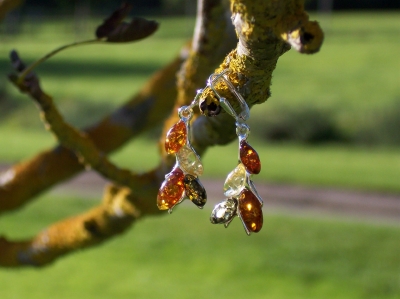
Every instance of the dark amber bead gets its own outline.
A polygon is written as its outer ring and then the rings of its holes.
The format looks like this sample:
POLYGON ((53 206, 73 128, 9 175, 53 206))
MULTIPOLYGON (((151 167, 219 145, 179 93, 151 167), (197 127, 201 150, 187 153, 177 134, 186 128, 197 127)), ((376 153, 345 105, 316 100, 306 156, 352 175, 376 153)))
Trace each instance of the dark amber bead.
POLYGON ((187 133, 186 124, 181 120, 174 125, 173 125, 167 133, 165 143, 165 150, 166 150, 168 154, 176 153, 180 150, 182 146, 186 144, 187 137, 187 133))
POLYGON ((205 189, 198 179, 194 176, 189 174, 186 174, 184 180, 185 194, 193 203, 199 207, 203 207, 206 203, 207 199, 207 195, 205 189))
POLYGON ((252 174, 257 174, 260 172, 261 168, 261 163, 259 157, 257 153, 246 141, 242 140, 240 143, 240 158, 247 171, 252 174))
POLYGON ((172 171, 166 178, 160 188, 158 193, 157 200, 157 205, 160 210, 168 210, 174 207, 182 198, 185 190, 184 183, 184 175, 182 171, 178 168, 172 171))
POLYGON ((239 203, 239 213, 243 223, 249 232, 258 232, 261 230, 263 223, 263 217, 261 204, 257 198, 250 190, 246 188, 240 195, 238 199, 239 203))

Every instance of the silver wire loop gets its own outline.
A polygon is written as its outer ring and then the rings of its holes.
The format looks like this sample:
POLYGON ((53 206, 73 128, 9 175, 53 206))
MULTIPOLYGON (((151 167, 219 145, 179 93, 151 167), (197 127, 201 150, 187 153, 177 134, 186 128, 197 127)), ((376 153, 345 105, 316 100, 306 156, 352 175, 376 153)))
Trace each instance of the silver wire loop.
POLYGON ((250 133, 250 128, 246 123, 242 122, 236 122, 236 133, 239 138, 239 141, 244 140, 246 140, 248 136, 250 133))
POLYGON ((180 118, 180 119, 186 123, 188 123, 192 117, 193 115, 193 111, 191 107, 192 106, 183 106, 178 109, 178 114, 180 118))

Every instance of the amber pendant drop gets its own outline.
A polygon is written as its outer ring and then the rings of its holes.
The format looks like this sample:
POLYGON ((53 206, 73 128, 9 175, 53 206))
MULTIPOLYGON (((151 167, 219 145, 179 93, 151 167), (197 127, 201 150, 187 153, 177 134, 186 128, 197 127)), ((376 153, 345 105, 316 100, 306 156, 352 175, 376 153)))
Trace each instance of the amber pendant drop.
POLYGON ((258 174, 261 170, 261 163, 257 152, 244 140, 240 141, 240 146, 239 153, 241 161, 245 167, 247 171, 251 174, 258 174))
POLYGON ((210 219, 211 223, 216 224, 224 224, 227 228, 227 226, 233 219, 233 217, 237 215, 237 206, 238 204, 236 199, 234 198, 228 198, 228 199, 216 205, 213 210, 211 214, 210 219))
POLYGON ((238 207, 239 215, 248 234, 252 232, 256 233, 260 231, 262 227, 263 223, 263 217, 261 203, 257 198, 251 191, 246 188, 240 195, 238 199, 239 204, 238 207))
POLYGON ((157 205, 160 210, 168 210, 172 211, 172 208, 182 200, 184 195, 185 190, 184 183, 184 173, 179 168, 175 168, 171 173, 167 175, 159 190, 157 198, 157 205))
POLYGON ((260 231, 263 225, 263 220, 262 207, 263 203, 251 179, 251 175, 260 173, 261 165, 259 157, 257 153, 246 141, 247 134, 245 131, 244 134, 238 134, 239 140, 239 163, 234 170, 229 173, 225 181, 224 188, 224 195, 228 198, 223 202, 217 204, 212 212, 210 219, 211 223, 216 224, 224 224, 226 228, 234 217, 238 216, 241 220, 247 234, 256 233, 260 231))
POLYGON ((186 125, 184 121, 181 120, 174 125, 173 125, 167 133, 165 143, 165 149, 168 154, 170 154, 177 153, 182 147, 182 146, 186 144, 187 138, 187 130, 186 125))
POLYGON ((206 192, 198 178, 203 172, 203 167, 200 158, 190 144, 190 120, 193 115, 192 106, 183 106, 178 111, 180 119, 177 123, 170 128, 166 135, 165 144, 165 149, 168 154, 175 154, 176 161, 175 168, 166 177, 159 190, 157 198, 157 205, 160 210, 167 210, 171 213, 174 206, 180 203, 186 198, 190 199, 198 208, 203 208, 207 200, 206 192))
POLYGON ((176 155, 177 161, 179 162, 179 166, 186 172, 195 176, 201 176, 203 173, 203 166, 200 160, 200 157, 196 154, 192 148, 186 145, 182 147, 176 155))
POLYGON ((246 170, 243 164, 239 163, 237 167, 230 173, 228 175, 225 181, 224 186, 224 195, 227 197, 231 197, 239 195, 245 186, 246 178, 246 170))
POLYGON ((184 182, 185 194, 194 204, 200 208, 203 208, 207 201, 207 196, 206 191, 202 184, 200 182, 195 176, 188 174, 184 176, 184 182))

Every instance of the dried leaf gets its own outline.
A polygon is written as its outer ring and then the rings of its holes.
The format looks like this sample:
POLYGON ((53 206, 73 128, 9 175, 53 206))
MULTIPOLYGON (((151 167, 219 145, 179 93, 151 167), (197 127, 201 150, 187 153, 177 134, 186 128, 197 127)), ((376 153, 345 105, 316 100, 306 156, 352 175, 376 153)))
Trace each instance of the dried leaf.
POLYGON ((134 17, 130 23, 122 23, 112 32, 107 36, 107 42, 130 42, 142 39, 147 37, 154 33, 158 28, 158 22, 152 21, 139 17, 134 17))
POLYGON ((132 5, 126 3, 122 3, 121 7, 114 11, 108 18, 104 20, 103 24, 102 24, 97 28, 96 33, 96 37, 99 38, 107 37, 111 32, 115 30, 122 21, 128 14, 131 10, 132 9, 132 5))
POLYGON ((122 21, 128 14, 132 7, 132 6, 124 2, 121 7, 112 13, 110 17, 104 20, 103 24, 98 27, 96 31, 96 38, 106 38, 106 42, 111 42, 115 43, 122 42, 130 42, 142 39, 154 33, 158 28, 158 23, 154 21, 147 20, 143 18, 139 17, 134 17, 130 23, 122 22, 122 21))

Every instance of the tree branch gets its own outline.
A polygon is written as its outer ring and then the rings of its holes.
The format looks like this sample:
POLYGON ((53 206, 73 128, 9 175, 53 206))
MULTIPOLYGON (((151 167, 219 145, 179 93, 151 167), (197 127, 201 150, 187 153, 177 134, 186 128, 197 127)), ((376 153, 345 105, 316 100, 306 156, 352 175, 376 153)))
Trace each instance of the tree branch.
POLYGON ((93 169, 106 178, 117 184, 129 187, 132 191, 141 187, 146 179, 146 175, 137 175, 126 169, 121 169, 111 162, 103 152, 98 149, 94 143, 87 135, 65 122, 63 118, 55 106, 51 97, 42 91, 37 76, 32 74, 21 82, 19 77, 10 77, 14 84, 23 92, 27 92, 37 103, 41 111, 41 117, 47 129, 51 131, 62 145, 76 153, 81 164, 85 165, 85 167, 93 169))
MULTIPOLYGON (((171 156, 167 155, 163 146, 166 133, 179 119, 177 111, 181 106, 189 104, 195 96, 197 90, 204 87, 206 80, 223 58, 235 47, 237 40, 230 17, 229 8, 226 1, 222 0, 198 0, 197 16, 191 52, 179 71, 177 78, 178 95, 177 100, 170 116, 165 123, 160 142, 160 147, 162 155, 162 159, 158 171, 161 173, 168 173, 174 162, 171 156)), ((195 110, 196 115, 195 118, 199 115, 199 110, 195 110)))
POLYGON ((134 196, 129 188, 122 188, 114 186, 110 186, 105 192, 103 200, 101 204, 85 213, 61 221, 53 224, 41 232, 36 236, 29 240, 12 241, 0 236, 0 266, 7 267, 11 267, 32 266, 39 267, 47 265, 59 258, 80 249, 94 246, 120 234, 130 227, 137 220, 145 215, 150 215, 159 213, 155 204, 149 205, 146 199, 134 196))
MULTIPOLYGON (((279 57, 290 49, 290 44, 297 40, 289 36, 295 36, 294 32, 298 32, 298 39, 301 46, 298 47, 300 53, 314 53, 318 51, 323 42, 323 34, 317 23, 309 21, 301 0, 271 1, 231 0, 232 18, 239 41, 236 49, 229 53, 220 67, 216 69, 214 73, 219 73, 225 70, 229 70, 228 74, 229 79, 245 99, 249 107, 265 102, 271 95, 270 89, 272 73, 276 66, 279 57)), ((224 112, 215 118, 199 117, 193 124, 193 145, 198 153, 202 153, 211 145, 227 143, 236 138, 234 120, 224 112)), ((236 110, 239 105, 222 80, 217 83, 215 87, 219 94, 227 99, 236 110)), ((203 92, 202 100, 209 104, 214 103, 218 105, 218 100, 212 90, 208 89, 203 92)))
MULTIPOLYGON (((175 84, 175 75, 181 65, 182 59, 178 56, 174 61, 153 76, 136 96, 127 103, 112 113, 97 124, 85 129, 87 135, 99 149, 106 153, 110 153, 121 146, 130 139, 149 129, 160 125, 171 109, 177 94, 175 84)), ((82 170, 83 166, 74 153, 60 145, 51 149, 43 151, 31 159, 14 166, 0 176, 0 213, 15 209, 23 205, 45 190, 61 181, 66 180, 82 170)))

